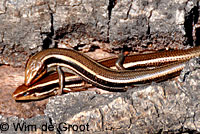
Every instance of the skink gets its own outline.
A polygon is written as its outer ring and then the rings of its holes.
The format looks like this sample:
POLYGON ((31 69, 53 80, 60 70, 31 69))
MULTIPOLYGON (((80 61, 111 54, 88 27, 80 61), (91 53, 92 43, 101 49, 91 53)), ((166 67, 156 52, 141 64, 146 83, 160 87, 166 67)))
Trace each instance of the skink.
MULTIPOLYGON (((59 83, 58 74, 54 72, 54 73, 47 75, 46 75, 29 87, 24 85, 24 84, 18 87, 12 95, 15 100, 36 100, 43 99, 47 97, 53 96, 59 94, 59 83)), ((72 92, 88 90, 86 89, 93 86, 92 85, 85 82, 77 76, 69 73, 65 72, 65 87, 63 91, 65 93, 72 92)), ((153 79, 156 81, 161 81, 179 75, 180 72, 184 66, 185 65, 184 62, 176 62, 176 63, 165 65, 164 65, 160 68, 165 68, 166 70, 165 69, 166 74, 162 77, 160 77, 156 80, 157 79, 153 79)), ((163 72, 159 72, 157 73, 161 73, 163 72)), ((150 82, 152 81, 147 81, 150 82)))
MULTIPOLYGON (((80 76, 85 80, 93 85, 106 90, 113 91, 126 91, 128 87, 134 84, 140 84, 149 81, 155 80, 166 75, 177 71, 177 67, 173 66, 169 70, 168 66, 163 67, 152 70, 135 71, 125 70, 118 70, 109 69, 96 62, 89 57, 79 52, 73 50, 61 49, 49 49, 40 52, 30 58, 30 60, 28 61, 25 73, 25 85, 30 85, 32 80, 39 74, 44 74, 46 69, 46 65, 51 64, 58 66, 66 67, 68 68, 80 76)), ((153 54, 150 55, 154 58, 149 59, 149 57, 143 57, 149 60, 145 60, 145 64, 151 64, 153 61, 153 64, 170 62, 175 61, 185 61, 195 56, 199 56, 200 52, 200 47, 195 47, 197 48, 193 48, 186 50, 181 50, 171 51, 153 54)), ((178 70, 183 67, 180 65, 178 70)), ((142 63, 141 61, 141 65, 145 65, 142 63)))
MULTIPOLYGON (((196 47, 185 50, 179 50, 167 51, 163 51, 145 54, 136 54, 130 55, 127 57, 126 57, 124 62, 123 67, 126 68, 132 67, 132 69, 151 67, 153 66, 153 67, 167 64, 172 62, 189 60, 191 58, 197 56, 199 56, 200 50, 200 46, 198 47, 196 47)), ((35 69, 32 72, 31 69, 33 68, 29 68, 33 66, 34 69, 34 62, 33 64, 32 61, 39 59, 43 56, 43 57, 48 56, 49 51, 53 51, 50 49, 50 50, 46 50, 40 54, 37 54, 28 60, 26 68, 25 80, 25 84, 28 85, 30 85, 36 81, 47 72, 43 71, 45 72, 39 72, 43 70, 41 69, 35 69), (34 75, 30 75, 33 73, 34 72, 34 75)), ((117 58, 111 57, 109 62, 105 61, 105 64, 103 60, 102 65, 106 65, 112 64, 116 62, 117 58)), ((54 63, 48 65, 48 68, 55 65, 54 63)), ((36 68, 38 66, 36 65, 35 65, 36 68)), ((81 56, 80 59, 78 60, 81 60, 81 56)), ((117 67, 112 67, 115 68, 117 67)))

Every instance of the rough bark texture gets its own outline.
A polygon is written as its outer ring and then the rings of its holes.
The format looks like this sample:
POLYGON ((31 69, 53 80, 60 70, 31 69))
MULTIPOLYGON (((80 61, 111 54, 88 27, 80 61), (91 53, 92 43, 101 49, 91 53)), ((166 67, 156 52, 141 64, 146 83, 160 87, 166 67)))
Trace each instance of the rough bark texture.
POLYGON ((100 0, 96 1, 92 0, 17 0, 0 0, 0 64, 5 64, 0 67, 0 125, 0 131, 7 133, 28 133, 28 129, 16 132, 14 127, 17 123, 26 124, 37 125, 37 130, 31 133, 42 133, 41 126, 46 124, 55 126, 52 130, 47 133, 80 133, 81 129, 88 133, 161 133, 200 132, 200 109, 199 105, 200 95, 200 74, 198 60, 194 59, 190 61, 183 71, 178 81, 174 79, 160 83, 151 83, 153 84, 134 88, 124 93, 116 93, 101 95, 89 91, 77 93, 70 93, 65 95, 53 97, 42 101, 22 103, 16 102, 10 97, 16 87, 23 83, 24 69, 20 68, 25 66, 26 61, 30 55, 42 50, 54 47, 68 47, 85 52, 89 52, 96 51, 91 56, 98 58, 110 55, 106 52, 117 53, 124 46, 130 50, 139 51, 152 49, 175 48, 182 49, 191 45, 199 44, 198 29, 196 32, 196 39, 192 34, 192 26, 198 22, 199 14, 199 3, 195 0, 158 0, 154 1, 148 0, 100 0), (72 124, 70 131, 63 131, 58 127, 60 123, 72 124), (3 123, 8 123, 9 127, 8 131, 3 130, 3 123), (87 124, 89 125, 89 131, 86 130, 87 124), (75 131, 77 127, 79 131, 75 131))

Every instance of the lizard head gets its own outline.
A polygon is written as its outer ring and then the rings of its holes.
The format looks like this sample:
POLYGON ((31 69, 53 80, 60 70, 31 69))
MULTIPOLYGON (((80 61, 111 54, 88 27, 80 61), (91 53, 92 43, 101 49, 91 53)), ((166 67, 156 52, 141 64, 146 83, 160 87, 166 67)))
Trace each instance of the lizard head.
POLYGON ((46 66, 40 61, 35 57, 37 56, 32 56, 28 61, 26 65, 25 74, 25 85, 28 86, 35 82, 36 81, 40 78, 45 74, 47 70, 46 71, 46 66))
POLYGON ((12 97, 17 101, 25 101, 38 100, 43 99, 48 97, 57 95, 57 90, 60 88, 51 87, 47 86, 39 87, 32 85, 34 86, 29 87, 25 85, 22 85, 20 86, 13 92, 12 97))

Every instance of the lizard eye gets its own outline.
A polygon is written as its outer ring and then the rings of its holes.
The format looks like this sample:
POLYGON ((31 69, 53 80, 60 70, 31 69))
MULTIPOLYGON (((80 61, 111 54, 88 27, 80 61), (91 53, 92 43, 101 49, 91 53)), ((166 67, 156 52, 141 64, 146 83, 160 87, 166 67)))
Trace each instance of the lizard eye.
POLYGON ((39 73, 37 73, 35 77, 36 78, 40 77, 39 76, 39 73))
POLYGON ((31 93, 27 92, 26 92, 22 95, 25 96, 27 96, 31 93))
POLYGON ((38 70, 38 74, 40 74, 45 71, 45 66, 40 66, 42 67, 38 70))
POLYGON ((35 74, 35 79, 36 79, 40 78, 42 74, 44 74, 46 70, 45 66, 42 66, 38 71, 36 75, 35 74))

